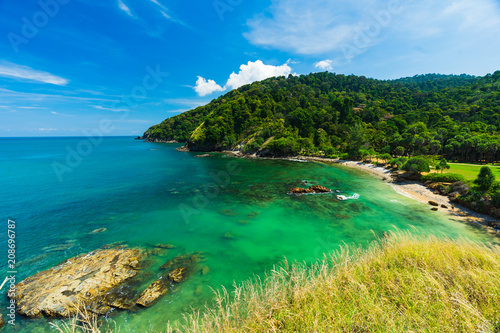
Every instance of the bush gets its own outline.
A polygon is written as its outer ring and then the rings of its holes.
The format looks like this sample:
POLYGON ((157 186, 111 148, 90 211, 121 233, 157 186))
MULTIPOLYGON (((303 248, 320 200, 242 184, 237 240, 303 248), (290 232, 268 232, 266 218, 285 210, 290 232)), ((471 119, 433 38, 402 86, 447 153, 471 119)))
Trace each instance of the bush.
POLYGON ((491 197, 493 206, 496 208, 500 208, 500 191, 496 191, 492 193, 491 197))
POLYGON ((431 174, 427 174, 422 177, 422 181, 442 182, 453 183, 466 180, 465 177, 459 174, 450 173, 442 174, 433 173, 431 174))
POLYGON ((410 158, 404 165, 402 169, 408 172, 420 173, 425 172, 430 172, 430 168, 429 164, 426 160, 426 159, 419 157, 412 157, 414 158, 410 158))
POLYGON ((479 185, 480 189, 484 191, 488 191, 491 187, 493 184, 495 180, 495 178, 490 168, 486 166, 483 166, 480 170, 480 172, 477 178, 474 182, 475 184, 479 185))
POLYGON ((349 154, 347 153, 343 153, 339 155, 339 159, 342 160, 347 160, 349 156, 349 154))
POLYGON ((393 168, 397 169, 401 169, 403 165, 407 162, 408 159, 405 157, 398 157, 400 158, 395 158, 390 160, 389 163, 393 168))

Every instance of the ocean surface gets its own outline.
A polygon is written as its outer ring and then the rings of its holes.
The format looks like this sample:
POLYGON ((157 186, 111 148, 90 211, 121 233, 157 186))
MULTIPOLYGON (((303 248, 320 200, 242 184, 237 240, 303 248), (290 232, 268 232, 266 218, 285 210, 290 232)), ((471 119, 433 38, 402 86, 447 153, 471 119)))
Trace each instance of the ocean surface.
MULTIPOLYGON (((0 138, 0 176, 3 184, 0 193, 0 208, 2 223, 0 245, 3 256, 1 283, 7 274, 8 247, 7 243, 8 219, 15 221, 17 281, 53 266, 68 258, 117 242, 133 247, 153 249, 155 244, 172 244, 177 247, 153 256, 150 272, 144 276, 143 286, 147 286, 161 275, 160 266, 177 255, 195 251, 204 251, 209 274, 193 276, 150 308, 133 311, 116 311, 109 316, 120 328, 120 332, 147 332, 164 330, 167 322, 182 320, 182 315, 191 308, 200 309, 212 299, 214 290, 224 286, 230 290, 232 285, 264 273, 283 260, 312 262, 345 243, 365 245, 390 230, 415 228, 456 237, 463 236, 486 242, 495 241, 478 228, 461 223, 440 212, 431 212, 428 206, 400 195, 390 185, 362 172, 337 165, 276 160, 258 160, 238 159, 218 154, 203 158, 194 157, 200 154, 175 151, 179 144, 147 143, 128 137, 112 137, 93 142, 83 138, 0 138), (290 188, 314 183, 338 190, 347 197, 358 193, 359 199, 338 201, 333 194, 297 196, 286 195, 290 188), (106 228, 105 233, 90 233, 98 228, 106 228)), ((19 332, 54 332, 46 318, 31 320, 17 317, 15 327, 7 325, 3 330, 19 332)), ((1 290, 0 307, 5 319, 7 312, 6 286, 1 290)))

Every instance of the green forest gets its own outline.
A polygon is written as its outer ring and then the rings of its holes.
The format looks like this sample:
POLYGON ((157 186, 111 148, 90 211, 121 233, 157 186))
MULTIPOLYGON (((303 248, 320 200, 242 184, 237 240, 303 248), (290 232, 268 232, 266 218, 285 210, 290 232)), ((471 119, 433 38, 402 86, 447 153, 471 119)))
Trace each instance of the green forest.
POLYGON ((189 149, 195 151, 241 150, 245 153, 269 156, 317 155, 331 157, 361 158, 369 153, 389 154, 393 156, 441 155, 448 160, 471 163, 500 161, 500 71, 481 77, 466 75, 445 75, 431 74, 393 80, 380 80, 352 75, 348 76, 325 72, 298 76, 276 77, 247 85, 223 95, 206 105, 170 118, 148 129, 143 138, 150 141, 171 141, 186 142, 189 149))

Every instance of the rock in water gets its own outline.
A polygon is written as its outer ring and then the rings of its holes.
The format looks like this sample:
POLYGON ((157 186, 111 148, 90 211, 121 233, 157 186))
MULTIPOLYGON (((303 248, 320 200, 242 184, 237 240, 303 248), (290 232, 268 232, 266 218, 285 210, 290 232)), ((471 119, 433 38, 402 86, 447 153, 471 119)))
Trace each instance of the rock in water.
POLYGON ((101 233, 107 231, 107 228, 101 228, 94 230, 88 234, 94 234, 101 233))
POLYGON ((177 268, 170 272, 168 276, 171 281, 178 283, 182 282, 186 277, 185 273, 186 269, 185 267, 180 267, 182 268, 177 268))
POLYGON ((310 187, 310 189, 314 191, 316 193, 330 193, 331 191, 331 190, 323 186, 317 185, 315 185, 310 187))
POLYGON ((57 266, 27 278, 16 285, 17 290, 14 298, 19 314, 31 317, 36 317, 41 315, 67 317, 75 314, 77 305, 86 306, 89 310, 98 314, 102 314, 117 306, 117 298, 112 296, 108 303, 106 296, 115 288, 138 274, 139 261, 142 256, 140 251, 136 249, 108 249, 104 250, 98 250, 66 260, 57 266))
POLYGON ((303 194, 322 193, 331 193, 331 190, 323 186, 317 185, 313 185, 306 189, 307 188, 294 188, 290 190, 289 194, 295 194, 299 195, 303 194))
POLYGON ((136 301, 136 303, 144 307, 148 307, 152 305, 160 298, 166 294, 171 287, 172 283, 169 279, 163 276, 154 282, 143 291, 140 296, 136 301))
POLYGON ((429 203, 428 201, 429 205, 438 207, 439 205, 437 202, 433 201, 429 201, 429 203))

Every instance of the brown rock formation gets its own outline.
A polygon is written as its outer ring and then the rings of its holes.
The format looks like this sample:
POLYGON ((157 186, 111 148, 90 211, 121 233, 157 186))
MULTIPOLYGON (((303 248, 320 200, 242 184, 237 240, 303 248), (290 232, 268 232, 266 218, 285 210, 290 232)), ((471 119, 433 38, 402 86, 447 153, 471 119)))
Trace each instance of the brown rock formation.
POLYGON ((44 271, 27 278, 16 285, 16 292, 15 299, 18 311, 22 316, 35 317, 42 315, 67 317, 76 313, 76 306, 85 305, 89 310, 98 314, 107 313, 112 307, 123 308, 128 308, 130 303, 123 303, 123 298, 117 296, 114 292, 120 285, 138 274, 139 261, 142 253, 136 249, 108 249, 104 250, 98 250, 69 259, 54 268, 44 271))

